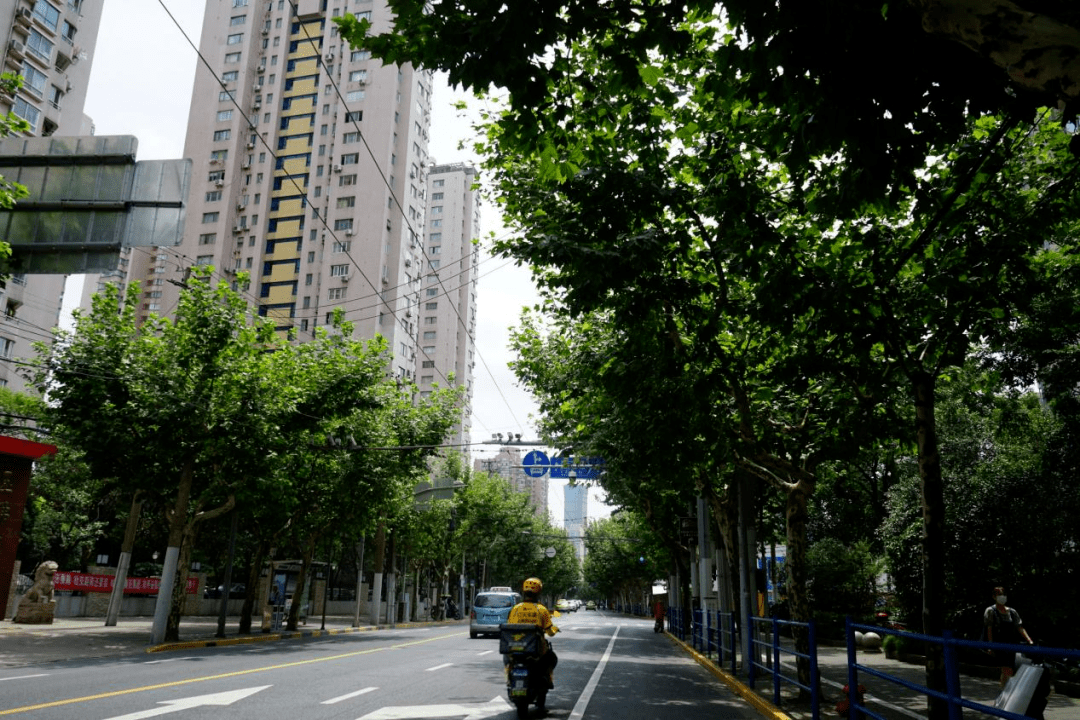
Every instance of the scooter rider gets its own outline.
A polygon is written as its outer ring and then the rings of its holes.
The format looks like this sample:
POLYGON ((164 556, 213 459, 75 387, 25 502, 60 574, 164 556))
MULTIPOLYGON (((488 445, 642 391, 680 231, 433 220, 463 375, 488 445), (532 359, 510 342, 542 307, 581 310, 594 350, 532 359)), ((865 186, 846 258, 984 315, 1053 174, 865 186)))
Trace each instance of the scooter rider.
MULTIPOLYGON (((549 636, 554 636, 559 630, 557 626, 553 625, 549 611, 539 601, 539 597, 542 590, 542 583, 539 578, 531 577, 523 582, 523 594, 524 600, 513 607, 509 614, 507 623, 533 624, 537 625, 543 633, 549 636)), ((540 668, 546 672, 550 688, 554 687, 552 680, 553 671, 557 664, 558 659, 546 638, 542 637, 542 649, 539 661, 540 668)))

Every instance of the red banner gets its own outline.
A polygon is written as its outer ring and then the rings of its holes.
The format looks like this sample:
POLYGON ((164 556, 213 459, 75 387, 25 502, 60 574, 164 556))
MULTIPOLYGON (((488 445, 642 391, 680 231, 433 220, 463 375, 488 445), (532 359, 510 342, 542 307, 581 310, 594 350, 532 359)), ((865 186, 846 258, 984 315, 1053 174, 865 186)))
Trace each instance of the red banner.
MULTIPOLYGON (((60 591, 76 591, 106 593, 110 593, 113 587, 114 577, 110 575, 98 575, 70 572, 57 572, 54 576, 54 589, 60 591)), ((159 588, 160 578, 129 578, 125 582, 124 594, 156 594, 159 588)), ((188 577, 186 590, 187 594, 196 594, 198 590, 198 577, 188 577)))

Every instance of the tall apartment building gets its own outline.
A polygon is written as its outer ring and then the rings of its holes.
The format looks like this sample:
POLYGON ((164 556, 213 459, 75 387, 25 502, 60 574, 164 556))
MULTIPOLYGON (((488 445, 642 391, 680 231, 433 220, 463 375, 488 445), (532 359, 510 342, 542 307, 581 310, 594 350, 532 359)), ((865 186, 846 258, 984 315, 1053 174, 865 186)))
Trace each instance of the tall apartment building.
MULTIPOLYGON (((192 266, 214 266, 216 276, 238 284, 238 273, 249 274, 248 300, 282 332, 295 331, 300 343, 331 322, 337 311, 354 324, 357 337, 383 336, 389 344, 394 375, 416 381, 424 394, 436 383, 445 387, 451 374, 471 391, 476 270, 471 241, 478 231, 478 208, 471 186, 475 171, 465 166, 436 166, 428 156, 433 76, 407 66, 387 66, 343 42, 332 19, 348 12, 368 18, 378 31, 390 26, 391 11, 380 2, 362 0, 207 0, 199 48, 203 59, 196 70, 184 154, 194 162, 184 238, 180 246, 131 250, 127 259, 127 279, 141 281, 141 316, 169 314, 176 306, 180 282, 192 266)), ((466 443, 470 408, 467 402, 455 437, 466 443)))
POLYGON ((548 489, 549 481, 547 475, 532 477, 526 474, 523 467, 523 449, 518 447, 502 446, 495 457, 491 458, 474 460, 473 469, 478 472, 484 472, 498 475, 509 481, 513 491, 528 493, 531 504, 538 516, 548 519, 548 489))
MULTIPOLYGON (((27 121, 33 136, 72 136, 93 134, 92 123, 83 114, 93 55, 102 13, 102 0, 0 0, 0 30, 3 34, 3 71, 22 76, 24 86, 11 97, 0 95, 0 113, 12 112, 27 121)), ((59 275, 15 275, 9 278, 0 292, 0 385, 15 390, 25 390, 25 383, 17 372, 19 359, 33 356, 32 342, 51 339, 52 330, 58 325, 66 277, 59 275)))
POLYGON ((584 561, 585 553, 584 534, 588 526, 587 517, 588 485, 582 483, 568 485, 564 487, 564 527, 571 540, 580 561, 584 561))

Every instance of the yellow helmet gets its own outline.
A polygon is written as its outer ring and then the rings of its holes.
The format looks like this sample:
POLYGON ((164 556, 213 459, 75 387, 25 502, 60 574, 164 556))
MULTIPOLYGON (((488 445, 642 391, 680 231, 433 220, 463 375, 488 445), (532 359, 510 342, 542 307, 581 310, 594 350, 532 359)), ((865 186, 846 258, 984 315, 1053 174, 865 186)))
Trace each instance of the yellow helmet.
POLYGON ((535 577, 530 578, 525 580, 523 584, 523 592, 533 593, 539 595, 542 590, 542 583, 540 579, 535 577))

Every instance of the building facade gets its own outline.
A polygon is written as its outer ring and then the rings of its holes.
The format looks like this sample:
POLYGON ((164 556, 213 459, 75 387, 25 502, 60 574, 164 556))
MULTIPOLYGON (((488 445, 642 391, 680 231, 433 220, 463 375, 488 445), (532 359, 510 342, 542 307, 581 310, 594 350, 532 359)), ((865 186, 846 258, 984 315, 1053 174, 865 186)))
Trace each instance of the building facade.
POLYGON ((466 398, 450 443, 467 443, 472 394, 477 256, 471 241, 479 234, 479 207, 473 187, 476 171, 467 165, 437 165, 427 152, 431 128, 432 75, 406 66, 383 66, 365 50, 353 50, 339 37, 333 18, 349 13, 369 19, 378 30, 390 26, 390 9, 369 0, 206 0, 199 50, 202 57, 194 80, 184 155, 194 162, 183 242, 177 247, 133 248, 124 251, 116 274, 88 277, 82 304, 106 283, 140 282, 139 319, 173 312, 184 279, 194 266, 213 267, 213 278, 228 281, 283 333, 294 332, 301 343, 340 318, 353 324, 357 338, 385 337, 394 375, 417 383, 421 396, 452 383, 466 388, 466 398))
POLYGON ((538 516, 549 519, 548 487, 549 481, 546 474, 540 477, 531 477, 525 473, 523 465, 523 448, 505 446, 500 448, 498 453, 494 458, 476 459, 473 466, 475 471, 496 474, 508 480, 514 492, 528 493, 530 503, 538 516))
MULTIPOLYGON (((3 35, 3 71, 21 76, 23 85, 12 97, 0 96, 0 113, 11 112, 30 123, 29 135, 37 136, 73 136, 94 134, 92 124, 83 112, 104 0, 0 0, 0 31, 3 35)), ((20 359, 35 356, 31 343, 51 340, 53 330, 59 323, 65 284, 65 275, 25 275, 15 274, 8 279, 0 293, 0 308, 3 312, 0 328, 0 385, 19 391, 27 388, 18 371, 20 359)))
POLYGON ((584 537, 587 526, 587 512, 588 486, 583 483, 567 484, 564 489, 564 527, 577 554, 579 561, 584 561, 585 553, 584 537))

